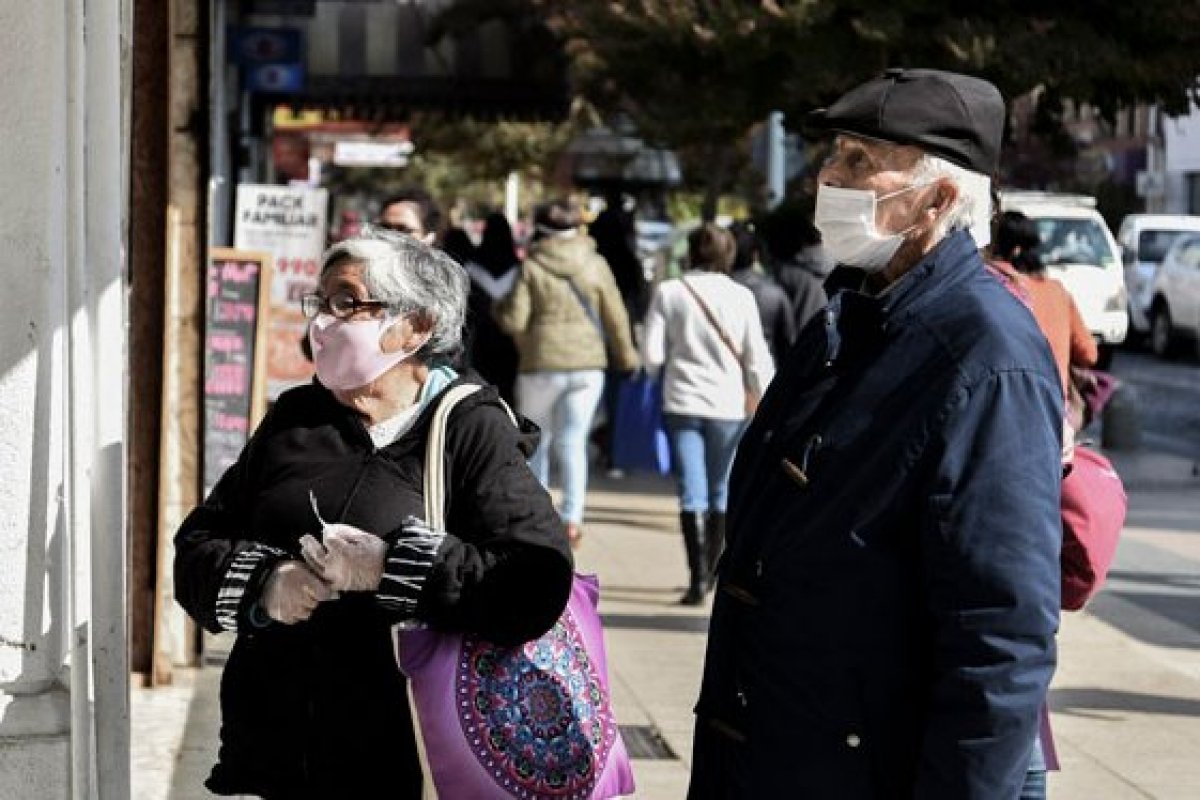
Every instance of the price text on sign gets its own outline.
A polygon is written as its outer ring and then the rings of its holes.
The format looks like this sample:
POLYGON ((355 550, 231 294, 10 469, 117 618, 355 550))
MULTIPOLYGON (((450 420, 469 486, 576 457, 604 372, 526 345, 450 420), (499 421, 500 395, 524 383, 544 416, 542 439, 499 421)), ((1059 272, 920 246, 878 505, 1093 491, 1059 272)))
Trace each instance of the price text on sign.
POLYGON ((214 248, 207 267, 206 288, 204 399, 205 414, 203 474, 206 496, 224 472, 237 458, 262 410, 264 392, 262 326, 270 282, 270 258, 268 254, 214 248))

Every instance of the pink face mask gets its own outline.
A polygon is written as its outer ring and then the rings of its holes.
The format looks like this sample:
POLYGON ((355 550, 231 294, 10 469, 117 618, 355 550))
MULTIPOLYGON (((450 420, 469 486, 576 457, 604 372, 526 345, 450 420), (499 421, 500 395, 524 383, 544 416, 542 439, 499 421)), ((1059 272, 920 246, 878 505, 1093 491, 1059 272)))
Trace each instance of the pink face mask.
POLYGON ((388 315, 382 318, 350 321, 337 319, 330 314, 318 314, 311 323, 309 336, 318 378, 324 386, 335 391, 348 391, 368 384, 415 353, 424 344, 423 340, 414 350, 401 350, 386 354, 381 347, 381 339, 390 326, 397 321, 396 317, 388 315))

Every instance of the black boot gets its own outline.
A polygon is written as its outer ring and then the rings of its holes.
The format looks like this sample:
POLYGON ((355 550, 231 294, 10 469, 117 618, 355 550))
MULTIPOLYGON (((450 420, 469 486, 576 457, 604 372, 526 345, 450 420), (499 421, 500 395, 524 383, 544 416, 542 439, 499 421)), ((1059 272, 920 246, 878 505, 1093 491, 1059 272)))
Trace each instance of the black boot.
POLYGON ((706 525, 705 552, 706 560, 705 564, 707 577, 711 588, 716 582, 717 566, 725 544, 726 516, 725 512, 710 512, 707 517, 706 525))
POLYGON ((686 605, 698 605, 702 603, 708 590, 708 574, 706 568, 705 514, 701 512, 681 512, 680 517, 686 552, 690 578, 687 591, 679 603, 686 605))

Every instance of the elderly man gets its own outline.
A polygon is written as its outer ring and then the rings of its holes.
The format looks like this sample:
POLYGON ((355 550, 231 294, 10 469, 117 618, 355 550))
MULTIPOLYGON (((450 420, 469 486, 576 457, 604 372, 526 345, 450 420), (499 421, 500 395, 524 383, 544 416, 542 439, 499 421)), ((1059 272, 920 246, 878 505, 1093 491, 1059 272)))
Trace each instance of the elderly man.
POLYGON ((977 249, 987 241, 989 175, 996 171, 1005 111, 999 91, 983 80, 933 70, 889 70, 816 114, 818 124, 837 136, 820 176, 815 220, 833 257, 860 272, 853 288, 843 290, 805 327, 777 375, 739 449, 730 487, 727 547, 720 570, 697 718, 690 798, 1017 798, 1030 757, 1039 708, 1054 669, 1059 596, 1061 390, 1048 346, 1028 311, 986 272, 977 249))

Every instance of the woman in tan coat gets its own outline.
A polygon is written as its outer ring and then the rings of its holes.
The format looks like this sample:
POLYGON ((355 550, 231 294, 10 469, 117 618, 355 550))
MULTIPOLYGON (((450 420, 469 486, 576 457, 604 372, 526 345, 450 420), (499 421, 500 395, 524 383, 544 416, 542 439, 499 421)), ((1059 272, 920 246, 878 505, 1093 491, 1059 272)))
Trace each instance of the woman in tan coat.
POLYGON ((539 207, 535 213, 536 238, 511 292, 494 306, 494 315, 501 329, 514 337, 520 357, 515 392, 518 410, 542 428, 543 437, 529 464, 544 485, 549 485, 549 453, 554 453, 564 493, 560 513, 572 544, 580 540, 588 471, 587 440, 604 386, 604 372, 611 354, 616 368, 623 371, 636 369, 639 362, 632 340, 627 314, 609 266, 596 250, 594 241, 581 230, 581 215, 577 207, 565 201, 554 201, 539 207))

